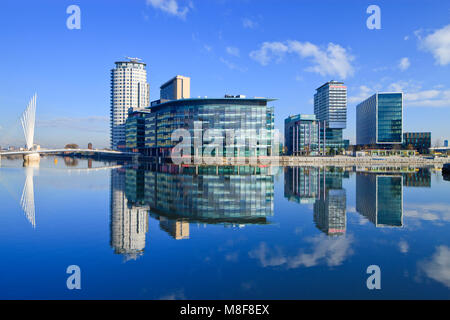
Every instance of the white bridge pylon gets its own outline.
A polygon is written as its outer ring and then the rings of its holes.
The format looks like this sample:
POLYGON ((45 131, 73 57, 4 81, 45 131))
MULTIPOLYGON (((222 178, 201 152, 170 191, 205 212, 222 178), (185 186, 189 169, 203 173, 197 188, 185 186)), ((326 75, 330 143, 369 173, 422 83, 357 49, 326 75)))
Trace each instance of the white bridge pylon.
POLYGON ((33 97, 31 99, 21 117, 21 122, 25 137, 27 150, 31 150, 33 148, 34 144, 35 119, 36 117, 36 102, 37 94, 35 93, 33 97))

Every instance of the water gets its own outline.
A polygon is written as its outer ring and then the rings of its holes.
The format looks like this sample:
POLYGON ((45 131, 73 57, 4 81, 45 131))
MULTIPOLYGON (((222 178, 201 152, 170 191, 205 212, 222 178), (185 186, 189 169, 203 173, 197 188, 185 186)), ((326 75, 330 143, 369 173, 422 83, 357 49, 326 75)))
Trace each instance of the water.
POLYGON ((158 169, 127 166, 78 159, 48 158, 42 160, 38 168, 22 168, 22 160, 8 160, 3 158, 0 170, 0 299, 323 299, 372 298, 381 299, 450 298, 450 182, 442 179, 441 173, 427 168, 418 169, 398 168, 321 168, 313 167, 277 168, 257 167, 198 168, 163 166, 158 169), (66 267, 77 264, 81 269, 81 290, 68 290, 66 286, 66 267), (381 270, 381 290, 367 290, 367 268, 377 264, 381 270))

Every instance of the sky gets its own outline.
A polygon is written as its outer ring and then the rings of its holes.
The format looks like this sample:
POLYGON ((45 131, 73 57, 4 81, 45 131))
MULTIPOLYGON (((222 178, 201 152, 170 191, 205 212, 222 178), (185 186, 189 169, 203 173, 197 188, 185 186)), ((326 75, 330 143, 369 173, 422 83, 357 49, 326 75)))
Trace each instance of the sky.
POLYGON ((432 131, 432 143, 450 137, 450 1, 427 1, 407 0, 386 1, 276 0, 49 0, 31 1, 3 0, 0 15, 0 59, 2 63, 0 75, 0 146, 23 146, 25 142, 20 123, 20 116, 33 94, 37 93, 37 118, 35 142, 44 147, 60 147, 70 142, 84 146, 91 142, 97 147, 109 147, 110 71, 116 62, 128 56, 141 58, 147 65, 151 101, 159 98, 159 85, 177 74, 191 77, 191 97, 221 97, 225 94, 240 94, 279 99, 271 103, 275 110, 275 127, 284 132, 284 118, 298 113, 312 114, 315 89, 329 80, 342 80, 348 86, 348 118, 344 137, 355 143, 355 106, 376 92, 391 91, 404 91, 404 131, 432 131), (78 5, 81 13, 80 29, 68 29, 66 21, 72 15, 65 12, 70 5, 78 5), (367 22, 374 12, 366 10, 372 4, 380 8, 380 29, 368 29, 367 22))

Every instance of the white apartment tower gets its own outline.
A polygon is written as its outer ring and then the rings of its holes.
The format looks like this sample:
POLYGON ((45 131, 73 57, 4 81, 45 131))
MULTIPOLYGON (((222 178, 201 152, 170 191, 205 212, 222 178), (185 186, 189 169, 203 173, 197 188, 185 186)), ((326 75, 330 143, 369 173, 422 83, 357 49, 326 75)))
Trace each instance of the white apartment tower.
POLYGON ((139 58, 126 58, 130 61, 121 61, 115 62, 116 67, 111 70, 111 110, 110 114, 111 132, 110 138, 112 149, 118 149, 125 148, 125 125, 128 115, 129 108, 143 108, 149 106, 149 85, 147 82, 146 64, 141 62, 139 58))

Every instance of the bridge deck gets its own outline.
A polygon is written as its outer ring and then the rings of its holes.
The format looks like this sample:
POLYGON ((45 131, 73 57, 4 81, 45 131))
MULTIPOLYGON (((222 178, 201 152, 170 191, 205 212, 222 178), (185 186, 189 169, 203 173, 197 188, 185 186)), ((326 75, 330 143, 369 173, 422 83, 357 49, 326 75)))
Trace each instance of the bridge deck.
POLYGON ((82 149, 41 149, 43 150, 31 151, 26 150, 22 151, 12 151, 0 152, 0 156, 15 155, 23 155, 35 153, 43 154, 58 153, 89 153, 106 154, 119 155, 136 156, 140 155, 139 153, 125 152, 109 150, 82 149))

